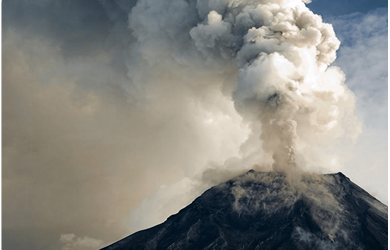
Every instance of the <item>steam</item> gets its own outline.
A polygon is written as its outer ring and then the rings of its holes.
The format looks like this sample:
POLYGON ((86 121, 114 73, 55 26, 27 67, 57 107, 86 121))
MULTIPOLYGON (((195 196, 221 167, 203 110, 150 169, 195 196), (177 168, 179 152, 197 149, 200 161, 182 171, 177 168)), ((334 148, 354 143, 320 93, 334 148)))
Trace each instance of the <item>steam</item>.
MULTIPOLYGON (((31 239, 31 230, 58 243, 50 249, 60 248, 58 235, 72 231, 76 236, 62 238, 62 245, 84 242, 83 234, 108 243, 127 235, 131 232, 155 225, 186 205, 208 188, 233 178, 251 169, 298 173, 302 170, 321 172, 339 171, 350 152, 339 144, 346 138, 355 138, 360 129, 354 114, 354 95, 344 86, 344 74, 336 67, 332 67, 339 44, 331 25, 326 24, 300 1, 164 0, 131 0, 35 1, 22 0, 5 2, 5 7, 3 78, 3 170, 5 244, 12 250, 16 234, 30 247, 40 239, 31 239), (339 160, 333 152, 344 148, 339 160), (131 223, 123 223, 130 211, 131 223), (25 230, 27 220, 31 229, 25 230)), ((352 26, 341 24, 351 33, 363 27, 370 27, 365 44, 345 50, 345 61, 358 61, 362 70, 355 74, 357 64, 351 64, 348 72, 364 93, 373 73, 381 79, 387 78, 387 70, 375 71, 370 67, 387 47, 387 15, 367 15, 365 23, 355 16, 352 26), (362 53, 371 60, 363 62, 362 53), (381 37, 372 35, 380 29, 381 37)), ((350 167, 348 175, 354 174, 374 192, 373 181, 361 177, 368 171, 378 179, 384 157, 382 153, 383 130, 361 143, 361 155, 350 167), (380 149, 366 158, 366 145, 380 149), (373 169, 368 169, 366 163, 374 161, 378 161, 373 169)), ((370 123, 381 123, 374 117, 386 117, 379 112, 386 97, 371 94, 378 85, 374 84, 370 86, 370 103, 363 103, 367 114, 376 109, 376 116, 370 116, 370 123)), ((361 39, 357 32, 353 37, 361 39)))
MULTIPOLYGON (((195 2, 179 1, 157 1, 148 0, 138 2, 130 14, 130 26, 138 40, 137 53, 152 71, 157 65, 169 60, 169 66, 164 66, 164 70, 168 70, 183 83, 197 85, 196 81, 188 79, 188 73, 201 82, 200 72, 207 75, 206 81, 209 85, 221 83, 224 93, 232 98, 235 108, 251 127, 251 137, 257 138, 262 145, 262 152, 258 151, 263 161, 254 163, 279 171, 290 172, 298 168, 311 168, 305 165, 305 155, 315 141, 319 144, 330 139, 335 140, 345 135, 353 139, 360 133, 360 125, 354 115, 354 96, 344 84, 345 76, 339 68, 329 66, 336 58, 336 52, 340 44, 331 25, 323 22, 320 16, 313 14, 301 0, 222 1, 200 0, 195 2), (231 79, 223 79, 223 75, 228 75, 231 79)), ((129 74, 136 83, 139 78, 132 69, 129 74)))
POLYGON ((60 237, 60 242, 64 245, 61 250, 87 250, 98 249, 103 247, 107 244, 101 240, 95 239, 87 236, 83 237, 78 237, 74 234, 73 233, 69 234, 61 234, 60 237))
MULTIPOLYGON (((300 175, 304 170, 326 172, 338 160, 327 154, 329 147, 341 139, 355 139, 360 132, 360 124, 354 114, 355 99, 353 94, 344 84, 345 76, 339 68, 330 65, 336 58, 336 52, 340 44, 331 25, 323 22, 321 17, 312 13, 301 0, 280 0, 240 1, 228 0, 222 1, 206 0, 190 1, 147 0, 138 2, 129 15, 129 27, 137 41, 131 48, 128 65, 129 75, 137 89, 147 89, 145 93, 152 99, 154 90, 169 86, 166 82, 176 82, 181 86, 187 86, 201 98, 209 91, 219 88, 224 96, 232 101, 235 109, 249 129, 247 139, 241 144, 239 154, 222 162, 200 166, 194 171, 187 189, 175 188, 182 186, 182 180, 170 186, 176 192, 171 192, 166 188, 162 188, 153 196, 143 202, 130 216, 132 229, 145 228, 154 224, 137 220, 157 202, 161 202, 160 196, 169 197, 165 202, 169 207, 197 196, 209 187, 227 180, 227 176, 250 169, 282 171, 291 176, 300 175), (185 199, 175 199, 172 194, 176 197, 188 197, 185 199)), ((164 220, 171 210, 163 215, 153 210, 156 222, 164 220)), ((178 211, 185 203, 172 210, 178 211)))
MULTIPOLYGON (((293 209, 293 204, 300 199, 304 199, 307 203, 311 204, 310 209, 312 217, 326 234, 334 237, 340 228, 340 221, 342 221, 343 208, 336 195, 342 196, 338 190, 332 190, 328 187, 336 184, 338 176, 334 175, 315 175, 306 173, 300 176, 303 178, 299 180, 293 180, 280 173, 262 173, 250 171, 231 180, 233 181, 231 191, 235 200, 232 206, 235 211, 239 214, 256 214, 260 209, 271 216, 283 208, 293 209)), ((225 183, 220 185, 227 185, 225 183)))

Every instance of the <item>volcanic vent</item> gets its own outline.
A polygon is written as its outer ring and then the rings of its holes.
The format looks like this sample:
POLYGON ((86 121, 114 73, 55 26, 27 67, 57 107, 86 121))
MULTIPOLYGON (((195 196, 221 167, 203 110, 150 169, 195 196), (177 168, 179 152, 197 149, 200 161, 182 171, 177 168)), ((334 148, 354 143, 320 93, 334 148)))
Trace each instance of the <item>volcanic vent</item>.
POLYGON ((163 223, 154 227, 133 234, 103 249, 106 250, 159 249, 258 249, 387 249, 387 207, 351 181, 341 173, 324 175, 307 174, 295 178, 287 178, 285 174, 277 172, 258 172, 251 170, 245 174, 213 187, 205 192, 193 202, 178 213, 170 217, 163 223))

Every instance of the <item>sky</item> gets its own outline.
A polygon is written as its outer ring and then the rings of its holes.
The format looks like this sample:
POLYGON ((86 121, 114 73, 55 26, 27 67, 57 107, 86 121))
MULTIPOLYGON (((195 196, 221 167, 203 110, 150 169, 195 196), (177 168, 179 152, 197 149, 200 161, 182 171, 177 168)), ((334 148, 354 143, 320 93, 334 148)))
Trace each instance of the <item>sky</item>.
MULTIPOLYGON (((222 42, 216 44, 214 34, 228 41, 232 38, 221 31, 227 28, 218 13, 218 1, 198 1, 199 15, 207 16, 210 27, 206 23, 198 24, 196 13, 183 14, 181 5, 166 8, 165 1, 85 0, 62 1, 58 0, 3 0, 2 54, 2 139, 2 249, 48 249, 79 250, 98 249, 134 232, 157 224, 189 203, 209 187, 234 176, 241 171, 252 168, 259 158, 266 158, 268 147, 271 151, 279 149, 263 137, 263 150, 258 141, 258 124, 253 121, 253 108, 247 98, 247 82, 251 83, 251 76, 256 74, 249 66, 237 71, 236 65, 227 60, 230 47, 222 42), (195 44, 188 45, 186 25, 195 27, 189 32, 195 44), (201 8, 206 2, 217 11, 213 12, 201 8)), ((387 1, 314 0, 306 6, 322 17, 324 22, 331 23, 341 44, 334 63, 330 58, 331 66, 339 67, 344 73, 337 72, 338 77, 345 75, 345 82, 341 83, 348 99, 342 109, 350 118, 341 121, 335 133, 317 138, 311 127, 297 131, 297 135, 310 146, 298 143, 297 163, 305 162, 309 169, 320 172, 341 172, 384 203, 388 205, 388 145, 387 141, 388 115, 387 92, 388 72, 387 1)))

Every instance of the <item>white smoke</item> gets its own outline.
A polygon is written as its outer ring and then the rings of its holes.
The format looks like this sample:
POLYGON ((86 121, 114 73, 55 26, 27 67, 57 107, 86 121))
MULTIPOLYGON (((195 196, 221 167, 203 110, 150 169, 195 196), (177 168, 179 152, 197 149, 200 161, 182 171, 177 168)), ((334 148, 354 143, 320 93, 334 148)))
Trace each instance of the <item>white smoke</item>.
MULTIPOLYGON (((181 186, 178 196, 195 197, 208 187, 226 180, 226 176, 247 169, 273 170, 286 172, 293 175, 304 170, 328 172, 339 166, 338 158, 330 153, 330 148, 341 139, 355 139, 360 132, 360 124, 354 114, 355 96, 344 84, 345 76, 338 67, 329 66, 336 58, 336 52, 340 44, 331 25, 323 22, 321 16, 312 13, 301 0, 262 0, 258 1, 244 0, 203 0, 193 1, 145 0, 138 2, 129 15, 129 27, 137 41, 131 48, 131 56, 128 61, 129 75, 137 89, 142 89, 149 98, 153 99, 153 91, 175 82, 180 85, 187 85, 200 98, 212 89, 219 88, 224 95, 233 102, 235 109, 250 129, 250 133, 240 148, 239 155, 227 160, 223 163, 216 163, 210 170, 210 166, 199 166, 197 171, 190 171, 195 175, 188 190, 184 190, 180 182, 172 185, 172 189, 181 186)), ((142 217, 142 211, 156 203, 168 188, 161 188, 155 196, 151 197, 132 213, 132 218, 142 217)), ((170 204, 171 211, 177 211, 183 206, 171 207, 178 203, 172 196, 172 192, 167 192, 165 204, 170 204)), ((144 224, 137 219, 132 228, 152 226, 152 222, 144 224)), ((167 217, 161 216, 159 222, 167 217)))
POLYGON ((132 10, 130 17, 130 27, 138 42, 133 51, 134 58, 130 59, 129 65, 135 65, 138 61, 138 67, 129 67, 129 75, 137 86, 150 87, 147 92, 150 96, 156 86, 165 84, 161 74, 168 76, 168 81, 174 81, 200 88, 209 85, 222 85, 223 92, 231 97, 237 111, 248 122, 251 129, 251 137, 257 138, 262 144, 262 150, 256 150, 260 156, 255 163, 267 168, 270 163, 275 170, 290 171, 296 168, 310 169, 304 156, 312 152, 314 142, 319 145, 330 140, 337 140, 343 136, 354 138, 360 133, 360 125, 354 115, 354 96, 344 84, 344 74, 338 67, 328 67, 335 59, 340 42, 336 37, 331 25, 323 22, 320 16, 313 14, 301 0, 275 0, 247 1, 227 0, 223 1, 201 0, 195 2, 179 1, 160 1, 146 0, 139 2, 132 10), (148 68, 149 76, 138 74, 139 67, 148 68), (160 75, 159 79, 152 78, 157 70, 160 75))
POLYGON ((105 243, 101 240, 92 238, 88 236, 81 237, 77 237, 75 234, 71 233, 72 234, 61 234, 60 237, 60 241, 63 245, 62 250, 91 250, 98 249, 103 247, 108 243, 105 243))
POLYGON ((44 229, 57 234, 76 231, 62 228, 63 225, 77 225, 77 233, 111 242, 120 235, 127 235, 121 220, 131 210, 132 230, 153 226, 181 208, 206 189, 251 169, 291 171, 295 169, 337 171, 342 163, 332 152, 338 149, 333 144, 344 137, 353 138, 359 130, 353 111, 354 96, 344 85, 344 76, 338 68, 329 66, 335 58, 338 42, 330 25, 323 23, 320 17, 310 12, 301 1, 161 0, 110 0, 65 2, 60 0, 36 1, 20 0, 6 3, 7 16, 4 33, 3 89, 4 117, 3 159, 6 203, 4 228, 25 227, 26 217, 33 228, 44 228, 43 235, 50 238, 44 229), (75 208, 64 217, 62 208, 70 204, 75 208), (91 206, 95 207, 94 213, 90 213, 91 206), (157 212, 153 204, 159 204, 157 212), (144 218, 152 213, 149 220, 144 218))

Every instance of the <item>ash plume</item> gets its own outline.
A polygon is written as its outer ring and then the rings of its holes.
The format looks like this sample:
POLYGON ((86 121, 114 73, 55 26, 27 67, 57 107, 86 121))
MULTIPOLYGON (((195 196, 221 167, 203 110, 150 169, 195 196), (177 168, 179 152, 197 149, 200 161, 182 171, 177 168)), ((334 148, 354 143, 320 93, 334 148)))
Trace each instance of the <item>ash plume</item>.
POLYGON ((312 172, 346 172, 376 195, 388 193, 378 186, 388 183, 382 169, 387 160, 384 140, 387 128, 384 118, 387 88, 370 82, 387 79, 387 69, 374 67, 386 65, 387 33, 387 9, 368 15, 359 14, 332 20, 336 27, 342 27, 356 43, 341 53, 338 62, 360 90, 353 89, 361 101, 369 93, 369 102, 360 102, 359 116, 370 114, 364 124, 380 124, 381 130, 365 129, 364 140, 359 139, 359 149, 352 148, 349 138, 355 139, 361 128, 354 114, 355 96, 344 84, 344 75, 339 68, 332 66, 339 43, 330 24, 324 23, 320 16, 313 14, 302 1, 228 0, 76 0, 72 1, 50 0, 6 0, 4 4, 3 55, 3 176, 5 249, 30 249, 41 244, 40 239, 31 239, 32 233, 56 240, 52 249, 76 245, 89 237, 97 242, 113 242, 119 236, 155 225, 188 204, 206 189, 253 169, 261 171, 283 171, 299 177, 302 169, 312 172), (59 241, 60 235, 76 235, 59 241), (22 241, 35 243, 22 248, 22 241), (364 178, 369 173, 373 178, 364 178))
MULTIPOLYGON (((290 172, 298 168, 311 168, 305 165, 305 152, 310 151, 313 142, 335 140, 345 135, 353 139, 360 133, 360 126, 354 114, 354 96, 344 84, 345 77, 341 69, 329 65, 336 59, 336 52, 340 44, 331 25, 323 22, 321 17, 311 12, 301 0, 221 1, 157 1, 147 0, 138 2, 130 13, 130 27, 137 40, 136 57, 149 72, 163 69, 165 74, 185 84, 207 89, 207 85, 220 84, 225 95, 230 95, 236 109, 249 125, 251 129, 251 137, 257 138, 262 145, 261 158, 270 160, 254 163, 280 171, 290 172), (226 80, 227 75, 235 81, 226 80)), ((136 67, 130 70, 129 74, 137 86, 138 79, 146 80, 144 76, 138 76, 136 67)))

